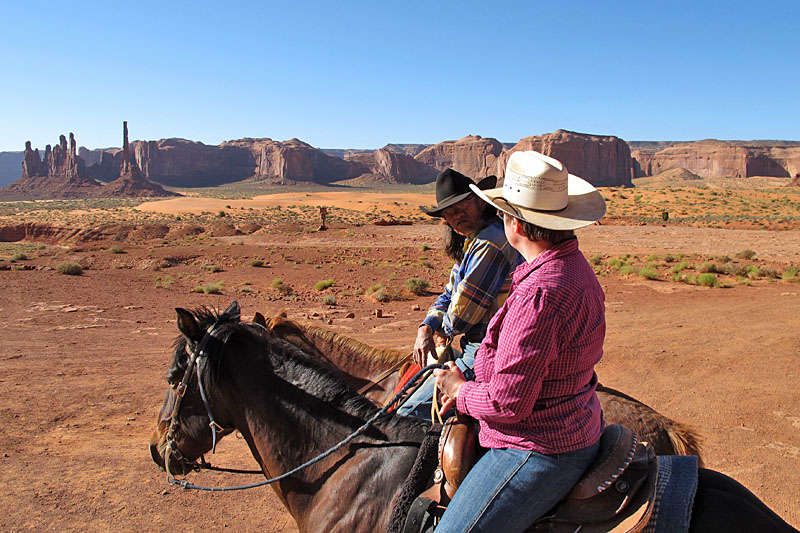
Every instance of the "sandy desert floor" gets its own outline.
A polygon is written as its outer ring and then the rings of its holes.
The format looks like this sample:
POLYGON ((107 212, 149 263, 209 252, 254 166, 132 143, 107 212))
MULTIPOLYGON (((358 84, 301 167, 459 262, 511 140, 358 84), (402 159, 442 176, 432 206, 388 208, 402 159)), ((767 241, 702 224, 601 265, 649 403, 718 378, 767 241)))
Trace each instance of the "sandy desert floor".
MULTIPOLYGON (((234 493, 197 493, 170 487, 149 457, 147 442, 165 391, 164 374, 176 334, 174 307, 224 306, 237 298, 245 316, 287 310, 290 317, 314 321, 378 346, 410 349, 417 326, 450 268, 438 250, 442 227, 417 221, 412 225, 380 226, 335 220, 327 232, 317 232, 313 209, 305 221, 245 232, 186 229, 187 218, 122 239, 102 232, 75 240, 74 232, 42 231, 26 241, 2 244, 0 311, 4 342, 0 349, 0 476, 4 481, 0 507, 6 511, 1 530, 157 530, 180 529, 296 531, 294 523, 270 488, 234 493), (404 282, 414 276, 431 282, 430 294, 415 296, 404 290, 404 282), (55 268, 66 261, 84 266, 81 276, 61 275, 55 268), (285 296, 272 287, 277 278, 292 289, 285 296), (330 288, 317 292, 316 281, 334 279, 330 288), (376 284, 383 284, 384 303, 374 298, 376 284), (326 295, 335 297, 335 306, 322 303, 326 295)), ((795 527, 800 527, 800 332, 800 286, 790 269, 800 264, 800 231, 624 224, 612 225, 593 226, 578 232, 582 250, 596 266, 606 293, 608 331, 605 356, 598 369, 601 381, 696 429, 703 438, 705 464, 742 482, 795 527), (726 257, 742 276, 718 274, 726 289, 671 280, 670 268, 686 260, 699 276, 699 265, 726 257), (656 280, 621 270, 614 260, 658 272, 656 280), (749 262, 735 258, 746 249, 757 253, 749 262), (746 276, 747 266, 762 268, 762 275, 746 276)), ((227 437, 210 461, 227 467, 252 468, 255 464, 241 439, 227 437)), ((375 199, 375 212, 407 217, 431 197, 395 197, 375 199)), ((207 472, 191 474, 192 481, 208 484, 239 484, 253 481, 255 476, 207 472)), ((276 201, 275 205, 317 205, 312 195, 276 201)), ((194 206, 203 211, 238 208, 232 199, 221 202, 194 206)), ((168 209, 147 203, 139 211, 168 209)), ((190 213, 188 203, 177 211, 190 213)))

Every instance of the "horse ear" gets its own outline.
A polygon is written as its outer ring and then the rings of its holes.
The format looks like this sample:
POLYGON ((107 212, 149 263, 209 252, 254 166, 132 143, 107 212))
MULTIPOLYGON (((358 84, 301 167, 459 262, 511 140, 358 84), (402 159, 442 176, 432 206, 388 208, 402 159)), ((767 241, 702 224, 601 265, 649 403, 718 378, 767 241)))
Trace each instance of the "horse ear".
POLYGON ((176 308, 178 328, 184 336, 190 340, 197 342, 202 338, 203 334, 198 325, 193 314, 187 310, 182 308, 176 308))
POLYGON ((238 302, 234 300, 222 314, 220 317, 221 320, 225 318, 238 322, 239 321, 241 312, 238 302))
POLYGON ((276 317, 283 318, 288 318, 288 313, 286 309, 282 309, 276 316, 276 317))
POLYGON ((258 324, 266 328, 267 324, 265 316, 261 313, 256 311, 253 318, 253 322, 258 324))

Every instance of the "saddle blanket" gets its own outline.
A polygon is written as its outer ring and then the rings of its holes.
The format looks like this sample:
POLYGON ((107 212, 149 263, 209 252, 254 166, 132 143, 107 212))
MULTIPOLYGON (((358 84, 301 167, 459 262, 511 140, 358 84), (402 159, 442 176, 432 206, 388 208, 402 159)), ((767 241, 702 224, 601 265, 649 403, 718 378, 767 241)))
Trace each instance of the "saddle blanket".
POLYGON ((650 520, 644 529, 642 533, 672 533, 688 531, 694 499, 696 493, 698 480, 697 456, 658 456, 658 474, 656 486, 656 497, 652 515, 650 520))

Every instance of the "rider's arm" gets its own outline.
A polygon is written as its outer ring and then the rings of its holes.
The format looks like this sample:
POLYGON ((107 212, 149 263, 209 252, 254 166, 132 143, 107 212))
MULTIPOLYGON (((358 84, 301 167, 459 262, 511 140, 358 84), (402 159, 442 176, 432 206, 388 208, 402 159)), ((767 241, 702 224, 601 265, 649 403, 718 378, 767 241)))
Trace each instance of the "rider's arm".
POLYGON ((494 354, 492 375, 488 382, 466 382, 459 389, 456 402, 458 410, 479 419, 508 424, 528 418, 531 414, 549 367, 558 354, 558 337, 562 321, 554 305, 548 303, 547 290, 535 289, 526 294, 513 293, 499 333, 497 346, 494 354))

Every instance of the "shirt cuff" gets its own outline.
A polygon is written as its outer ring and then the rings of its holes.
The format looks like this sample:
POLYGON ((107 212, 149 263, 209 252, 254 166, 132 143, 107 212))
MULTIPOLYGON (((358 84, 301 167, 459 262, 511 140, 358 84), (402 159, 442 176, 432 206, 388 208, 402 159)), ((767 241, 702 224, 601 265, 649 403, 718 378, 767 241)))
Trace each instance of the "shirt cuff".
POLYGON ((441 319, 434 315, 428 315, 421 324, 428 325, 431 329, 435 331, 441 328, 442 324, 441 319))
POLYGON ((467 381, 460 387, 458 395, 456 399, 456 408, 458 412, 465 414, 469 414, 466 401, 466 396, 465 392, 473 385, 473 382, 467 381))

